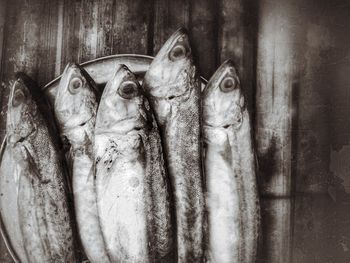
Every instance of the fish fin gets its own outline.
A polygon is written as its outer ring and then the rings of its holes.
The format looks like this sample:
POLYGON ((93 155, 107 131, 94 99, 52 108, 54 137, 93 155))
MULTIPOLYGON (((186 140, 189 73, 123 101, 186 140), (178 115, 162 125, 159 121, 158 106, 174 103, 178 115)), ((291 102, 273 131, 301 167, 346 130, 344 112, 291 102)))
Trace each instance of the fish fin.
POLYGON ((42 178, 40 171, 36 163, 35 162, 33 155, 28 148, 29 147, 23 146, 24 150, 26 154, 26 159, 28 162, 28 167, 31 172, 26 174, 34 174, 40 181, 42 178))
POLYGON ((0 149, 0 162, 1 164, 2 160, 7 144, 7 134, 6 134, 1 144, 0 149))
POLYGON ((86 181, 87 182, 90 180, 95 180, 95 163, 93 162, 92 164, 88 175, 86 181))

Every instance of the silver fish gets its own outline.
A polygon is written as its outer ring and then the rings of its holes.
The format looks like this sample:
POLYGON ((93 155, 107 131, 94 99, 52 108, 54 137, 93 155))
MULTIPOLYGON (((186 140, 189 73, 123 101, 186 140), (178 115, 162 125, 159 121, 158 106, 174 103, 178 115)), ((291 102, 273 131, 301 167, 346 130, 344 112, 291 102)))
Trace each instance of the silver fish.
POLYGON ((0 206, 1 215, 0 219, 1 227, 1 234, 10 253, 15 262, 21 262, 25 263, 28 262, 23 244, 23 239, 20 227, 19 226, 19 219, 17 203, 18 201, 18 175, 21 174, 21 166, 17 165, 13 159, 12 152, 6 142, 6 135, 1 146, 0 157, 0 206))
POLYGON ((13 160, 20 168, 18 187, 18 209, 20 226, 28 262, 76 262, 74 247, 73 227, 69 209, 66 176, 56 148, 52 140, 50 130, 38 104, 27 87, 27 81, 19 77, 12 87, 9 98, 6 130, 8 139, 8 144, 12 153, 13 160))
POLYGON ((144 77, 143 88, 147 93, 152 107, 155 111, 155 116, 161 132, 175 201, 176 211, 178 262, 201 262, 203 258, 205 216, 203 181, 201 170, 200 125, 200 82, 192 58, 188 36, 185 29, 181 28, 167 40, 154 59, 144 77))
POLYGON ((135 76, 122 64, 113 77, 107 84, 102 95, 96 119, 95 133, 96 181, 99 215, 105 242, 112 262, 168 262, 172 260, 174 251, 173 236, 171 221, 169 193, 160 140, 158 129, 147 100, 143 95, 135 76))
POLYGON ((203 131, 205 151, 205 170, 207 189, 208 226, 209 244, 208 249, 210 262, 239 262, 254 263, 256 259, 259 225, 259 218, 260 212, 255 167, 255 155, 252 142, 252 132, 248 113, 237 73, 231 61, 226 61, 219 68, 212 77, 203 92, 203 131))
POLYGON ((105 246, 103 238, 98 215, 96 194, 95 187, 95 174, 93 144, 94 136, 94 129, 98 104, 98 100, 100 96, 99 92, 94 82, 85 70, 74 64, 68 64, 62 75, 60 83, 58 87, 54 105, 55 115, 60 128, 61 135, 70 145, 70 150, 68 158, 71 164, 72 184, 74 195, 75 214, 80 238, 86 254, 91 263, 102 262, 110 262, 105 246))

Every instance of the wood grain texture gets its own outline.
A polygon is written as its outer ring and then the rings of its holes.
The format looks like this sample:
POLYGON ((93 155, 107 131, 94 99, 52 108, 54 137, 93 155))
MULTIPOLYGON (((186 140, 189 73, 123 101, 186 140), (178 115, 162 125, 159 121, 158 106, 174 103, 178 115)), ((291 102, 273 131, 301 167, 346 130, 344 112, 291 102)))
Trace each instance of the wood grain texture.
POLYGON ((177 1, 167 0, 154 0, 154 11, 153 42, 153 54, 155 55, 159 50, 165 42, 171 35, 175 31, 182 26, 188 28, 189 23, 190 19, 190 0, 181 0, 177 1))
POLYGON ((294 181, 292 181, 293 162, 293 135, 292 131, 294 122, 293 107, 293 89, 297 74, 296 45, 298 38, 296 29, 297 21, 295 17, 298 10, 291 0, 284 0, 277 2, 267 0, 260 1, 259 10, 258 38, 255 102, 255 136, 257 149, 259 169, 260 189, 261 195, 268 198, 263 201, 262 215, 263 225, 263 237, 262 248, 264 262, 274 263, 285 262, 291 262, 291 237, 293 236, 292 215, 293 204, 292 200, 294 181))
POLYGON ((291 246, 292 228, 290 227, 291 221, 291 214, 292 204, 290 198, 265 198, 261 200, 262 222, 262 236, 260 242, 258 261, 260 263, 280 263, 282 262, 287 263, 291 262, 291 246))
POLYGON ((218 52, 217 34, 219 17, 218 16, 218 5, 216 1, 208 0, 191 0, 190 5, 190 11, 189 32, 191 37, 193 49, 193 53, 196 62, 198 62, 200 75, 208 79, 215 71, 218 66, 217 56, 218 52))
POLYGON ((295 12, 293 4, 288 0, 281 1, 277 4, 267 0, 260 2, 257 64, 257 81, 255 102, 256 100, 255 126, 257 147, 261 180, 261 190, 263 195, 286 196, 290 196, 291 192, 291 169, 292 143, 291 139, 292 123, 292 88, 295 72, 296 62, 294 56, 294 23, 291 13, 295 12))
POLYGON ((298 16, 301 21, 298 29, 303 38, 299 48, 300 55, 299 68, 299 88, 297 96, 298 105, 298 126, 296 142, 297 148, 296 164, 297 170, 296 190, 300 193, 307 193, 326 194, 330 191, 342 191, 342 187, 350 195, 350 184, 348 179, 348 172, 344 172, 348 165, 344 163, 340 164, 338 157, 348 156, 346 148, 350 141, 349 98, 350 100, 348 89, 350 81, 349 75, 349 64, 346 58, 349 51, 350 40, 345 33, 349 31, 350 16, 344 9, 345 1, 339 1, 335 3, 324 1, 310 1, 298 3, 300 11, 298 16))
POLYGON ((219 20, 217 28, 218 32, 217 40, 218 42, 218 62, 221 63, 228 59, 232 59, 234 62, 239 73, 246 99, 250 108, 253 108, 253 90, 254 78, 255 42, 257 26, 257 2, 250 0, 238 0, 234 1, 228 0, 219 0, 217 6, 218 4, 219 11, 217 15, 219 20))
POLYGON ((6 1, 4 0, 0 0, 0 71, 1 73, 2 65, 2 54, 4 38, 4 28, 6 12, 6 1))
POLYGON ((150 25, 150 21, 152 12, 145 11, 147 10, 152 10, 152 1, 148 0, 137 0, 133 1, 123 0, 117 0, 115 6, 114 14, 113 33, 113 53, 115 54, 119 53, 142 54, 147 54, 148 50, 148 28, 150 25))
POLYGON ((113 28, 114 0, 102 0, 98 2, 98 17, 97 24, 98 22, 97 29, 97 42, 96 57, 101 57, 111 55, 113 54, 113 28))
POLYGON ((64 0, 62 8, 62 13, 58 14, 63 17, 59 21, 63 24, 58 24, 62 29, 59 31, 63 33, 60 37, 62 42, 61 45, 61 49, 57 51, 61 53, 60 60, 60 73, 62 72, 68 62, 79 62, 80 46, 80 41, 79 37, 83 34, 80 33, 81 15, 81 9, 82 1, 74 0, 72 1, 68 0, 64 0))

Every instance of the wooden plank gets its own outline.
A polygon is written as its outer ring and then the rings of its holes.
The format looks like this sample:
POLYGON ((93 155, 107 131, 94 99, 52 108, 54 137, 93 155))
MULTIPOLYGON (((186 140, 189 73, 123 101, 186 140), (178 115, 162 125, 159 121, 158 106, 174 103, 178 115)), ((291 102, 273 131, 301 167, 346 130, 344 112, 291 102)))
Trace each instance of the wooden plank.
MULTIPOLYGON (((59 72, 61 73, 68 62, 79 62, 80 47, 81 27, 80 28, 81 20, 81 16, 82 8, 81 10, 82 1, 74 0, 63 0, 62 13, 62 17, 60 20, 59 28, 63 28, 58 32, 61 32, 61 36, 59 36, 62 41, 58 46, 62 48, 56 52, 60 55, 60 67, 59 72)), ((56 74, 58 73, 56 69, 56 74)))
POLYGON ((297 110, 294 91, 298 85, 298 45, 300 41, 298 14, 298 9, 293 0, 283 0, 276 2, 265 0, 259 2, 259 19, 257 47, 255 109, 255 135, 258 158, 260 186, 261 195, 274 201, 263 201, 264 204, 262 208, 264 230, 263 253, 263 260, 270 263, 291 262, 291 241, 293 234, 292 216, 293 204, 290 199, 293 193, 294 185, 291 173, 295 174, 293 155, 297 149, 292 145, 293 131, 296 122, 297 110))
POLYGON ((4 0, 0 0, 0 73, 2 68, 2 62, 1 64, 2 58, 2 54, 4 38, 4 26, 5 22, 6 8, 6 1, 4 0))
POLYGON ((295 57, 294 41, 298 41, 295 30, 297 9, 293 6, 293 1, 287 0, 280 1, 278 4, 266 0, 260 2, 258 45, 257 70, 256 105, 255 127, 256 131, 256 139, 261 180, 262 185, 261 190, 263 195, 285 196, 289 196, 291 192, 291 186, 292 136, 293 98, 293 82, 296 77, 296 69, 297 65, 295 57))
POLYGON ((116 10, 115 9, 115 1, 111 0, 93 1, 95 0, 71 0, 73 1, 67 0, 60 4, 63 8, 61 21, 58 26, 61 31, 62 32, 58 34, 62 42, 57 44, 57 54, 60 59, 60 64, 59 69, 56 70, 56 75, 60 74, 68 62, 74 62, 81 63, 98 57, 111 55, 113 52, 113 43, 114 33, 113 29, 114 23, 113 21, 116 10))
POLYGON ((43 85, 55 77, 56 64, 57 42, 58 33, 59 11, 59 5, 60 0, 54 0, 52 1, 42 1, 38 3, 38 7, 41 13, 38 23, 39 31, 39 45, 37 55, 38 53, 38 71, 36 80, 39 85, 43 85))
POLYGON ((148 37, 150 22, 153 6, 152 1, 148 0, 136 0, 132 1, 124 0, 117 0, 115 4, 113 26, 113 47, 112 51, 114 54, 123 53, 147 54, 148 50, 148 37))
POLYGON ((75 14, 76 16, 80 16, 79 38, 78 55, 78 59, 79 63, 96 58, 97 54, 97 42, 98 36, 97 38, 98 28, 98 5, 99 5, 98 1, 90 0, 81 0, 80 3, 80 12, 75 14))
POLYGON ((285 262, 290 262, 291 254, 291 237, 292 235, 290 226, 291 222, 290 211, 292 206, 291 199, 287 198, 265 198, 261 200, 262 215, 262 237, 260 242, 258 262, 265 263, 269 263, 274 262, 278 263, 285 262))
POLYGON ((298 151, 297 160, 297 175, 296 188, 298 192, 307 193, 328 193, 336 185, 336 192, 343 187, 350 193, 348 177, 348 172, 343 173, 342 170, 348 165, 344 162, 337 167, 332 165, 338 162, 338 157, 346 156, 346 147, 349 143, 350 138, 349 103, 350 95, 348 91, 349 83, 349 63, 347 59, 347 52, 350 41, 346 36, 349 29, 350 18, 344 7, 345 1, 339 1, 335 4, 331 2, 323 1, 319 2, 315 5, 306 1, 299 4, 301 11, 299 17, 302 22, 303 34, 303 44, 300 50, 300 69, 302 73, 300 79, 300 88, 298 94, 299 112, 298 116, 297 147, 298 151))
POLYGON ((172 0, 154 0, 154 20, 153 53, 156 54, 165 42, 175 30, 182 26, 188 28, 190 19, 190 1, 188 0, 170 1, 172 0))
POLYGON ((347 33, 350 28, 350 16, 348 10, 349 2, 344 0, 334 2, 324 1, 300 1, 299 6, 301 11, 299 15, 302 24, 303 40, 300 46, 300 88, 298 92, 298 105, 297 154, 296 163, 297 167, 296 188, 297 193, 294 204, 293 262, 350 262, 350 234, 349 220, 350 188, 349 172, 350 148, 349 144, 350 138, 349 100, 350 64, 347 57, 350 40, 347 33))
POLYGON ((218 6, 219 10, 218 14, 219 18, 218 29, 218 59, 219 64, 228 59, 232 59, 237 67, 248 104, 250 108, 252 108, 253 98, 253 90, 255 58, 255 40, 257 28, 257 5, 256 1, 248 0, 238 0, 234 1, 226 0, 220 0, 218 6))
POLYGON ((94 2, 97 4, 98 2, 98 11, 97 40, 96 57, 101 57, 105 56, 112 55, 113 37, 113 7, 114 0, 103 0, 94 2))
POLYGON ((198 63, 201 76, 209 79, 214 72, 218 65, 217 57, 218 47, 217 39, 216 39, 218 31, 218 21, 219 19, 217 15, 218 10, 218 6, 216 1, 208 0, 191 0, 190 5, 190 17, 189 28, 195 59, 198 63))

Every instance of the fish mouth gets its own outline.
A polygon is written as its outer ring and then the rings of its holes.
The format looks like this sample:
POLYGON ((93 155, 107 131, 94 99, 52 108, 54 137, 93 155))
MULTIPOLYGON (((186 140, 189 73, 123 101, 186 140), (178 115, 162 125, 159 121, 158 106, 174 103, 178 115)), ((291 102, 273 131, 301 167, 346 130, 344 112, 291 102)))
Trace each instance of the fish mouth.
POLYGON ((218 128, 226 130, 233 126, 234 124, 217 125, 214 125, 209 123, 205 123, 204 122, 203 127, 218 128))
POLYGON ((94 117, 95 116, 92 116, 87 119, 78 124, 69 124, 62 126, 62 131, 65 131, 79 127, 83 127, 84 126, 91 121, 94 117))
POLYGON ((186 82, 182 82, 184 83, 176 83, 165 85, 161 85, 153 87, 152 86, 152 90, 148 95, 152 98, 159 99, 163 99, 172 100, 176 98, 184 96, 185 94, 189 92, 190 88, 186 84, 186 82), (178 92, 174 94, 162 94, 162 92, 160 91, 172 89, 175 90, 179 87, 186 87, 186 89, 180 92, 178 92), (155 92, 158 91, 160 92, 155 92))
POLYGON ((85 121, 84 121, 77 126, 81 127, 84 126, 94 118, 94 116, 92 116, 89 118, 85 121))

